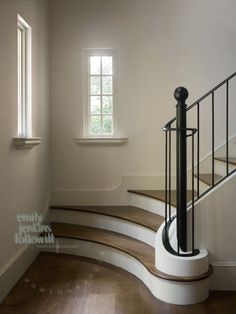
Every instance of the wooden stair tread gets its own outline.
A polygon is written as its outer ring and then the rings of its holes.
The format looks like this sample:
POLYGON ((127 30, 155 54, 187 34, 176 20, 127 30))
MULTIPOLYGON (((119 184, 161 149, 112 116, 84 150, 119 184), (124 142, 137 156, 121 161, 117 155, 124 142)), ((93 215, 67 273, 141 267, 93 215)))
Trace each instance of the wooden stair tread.
MULTIPOLYGON (((236 157, 229 157, 228 160, 230 164, 236 165, 236 157)), ((215 159, 220 161, 227 162, 227 158, 225 157, 215 157, 215 159)))
MULTIPOLYGON (((128 190, 128 192, 137 194, 155 199, 165 202, 165 190, 128 190)), ((171 193, 171 205, 176 207, 176 190, 172 190, 171 193)), ((191 190, 187 190, 187 202, 190 202, 192 199, 192 192, 191 190)), ((196 191, 195 190, 194 195, 196 195, 196 191)))
POLYGON ((55 205, 50 207, 52 209, 67 210, 83 212, 92 213, 103 215, 110 216, 122 219, 141 225, 150 229, 154 231, 157 231, 159 227, 162 223, 164 221, 164 217, 136 207, 132 206, 57 206, 55 205))
MULTIPOLYGON (((210 186, 212 185, 212 174, 208 173, 203 173, 199 174, 199 179, 206 184, 210 186)), ((221 179, 222 178, 224 177, 218 174, 214 174, 214 183, 215 183, 221 179)), ((194 176, 197 177, 197 175, 194 176)))
POLYGON ((206 273, 200 276, 188 277, 179 277, 166 274, 159 271, 155 268, 155 250, 150 246, 142 242, 124 235, 111 231, 95 228, 70 224, 58 223, 51 223, 52 231, 55 237, 59 237, 75 239, 93 242, 109 246, 122 251, 130 255, 135 258, 145 266, 149 272, 156 276, 167 280, 176 281, 196 281, 208 277, 212 272, 211 266, 206 273))

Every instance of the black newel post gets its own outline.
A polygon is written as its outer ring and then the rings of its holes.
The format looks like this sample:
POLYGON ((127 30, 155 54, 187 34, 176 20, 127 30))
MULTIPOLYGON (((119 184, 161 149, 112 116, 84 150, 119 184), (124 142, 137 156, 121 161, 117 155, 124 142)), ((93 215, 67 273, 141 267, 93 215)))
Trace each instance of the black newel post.
POLYGON ((186 106, 185 101, 188 96, 188 91, 183 87, 179 87, 174 91, 174 96, 177 101, 176 110, 176 126, 177 130, 176 143, 176 173, 177 207, 177 237, 179 246, 182 251, 187 252, 187 149, 186 126, 186 106))

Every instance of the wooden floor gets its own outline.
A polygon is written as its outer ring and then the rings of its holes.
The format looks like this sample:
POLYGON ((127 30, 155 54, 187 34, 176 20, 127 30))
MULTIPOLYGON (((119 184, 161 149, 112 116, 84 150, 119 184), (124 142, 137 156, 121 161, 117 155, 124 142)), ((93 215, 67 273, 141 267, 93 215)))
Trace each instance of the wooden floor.
POLYGON ((201 304, 186 306, 177 306, 164 303, 155 299, 144 285, 134 276, 116 267, 88 259, 73 256, 42 253, 39 256, 1 304, 0 309, 0 314, 157 314, 161 313, 166 314, 231 314, 236 313, 236 292, 217 292, 211 293, 209 300, 201 304))

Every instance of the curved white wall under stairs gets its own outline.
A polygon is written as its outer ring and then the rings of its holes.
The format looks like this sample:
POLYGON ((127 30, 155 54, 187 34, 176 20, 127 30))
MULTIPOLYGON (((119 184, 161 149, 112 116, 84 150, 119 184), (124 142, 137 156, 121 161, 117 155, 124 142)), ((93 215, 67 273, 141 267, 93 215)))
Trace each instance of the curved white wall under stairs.
MULTIPOLYGON (((165 205, 163 201, 146 196, 132 193, 130 195, 130 203, 132 206, 136 206, 151 212, 162 216, 164 217, 165 213, 165 205)), ((176 209, 176 208, 172 206, 172 212, 174 213, 176 209)))
POLYGON ((210 281, 210 286, 211 290, 236 290, 236 248, 235 233, 236 217, 235 206, 236 176, 236 172, 218 185, 201 199, 197 203, 195 207, 195 220, 196 246, 200 248, 207 248, 209 252, 209 259, 211 264, 213 265, 214 271, 210 281))

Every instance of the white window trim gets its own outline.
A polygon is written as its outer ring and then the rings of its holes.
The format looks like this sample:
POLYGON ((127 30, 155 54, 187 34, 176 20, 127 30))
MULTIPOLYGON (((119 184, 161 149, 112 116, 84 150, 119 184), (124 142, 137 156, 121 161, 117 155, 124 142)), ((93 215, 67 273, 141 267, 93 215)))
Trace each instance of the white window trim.
POLYGON ((117 124, 116 103, 117 97, 116 86, 117 78, 116 59, 115 54, 116 56, 116 49, 112 48, 99 48, 95 49, 91 48, 85 48, 84 51, 84 71, 83 75, 84 81, 83 92, 84 90, 83 107, 83 139, 96 138, 96 139, 113 138, 118 138, 117 124), (112 73, 113 79, 113 135, 93 135, 89 134, 89 124, 88 120, 89 116, 89 111, 88 113, 89 108, 88 103, 89 105, 89 57, 94 56, 104 56, 102 55, 113 56, 113 75, 112 73))
MULTIPOLYGON (((19 34, 18 37, 18 49, 22 43, 23 45, 21 52, 22 52, 21 57, 21 66, 19 66, 19 60, 18 63, 18 137, 27 137, 32 135, 32 109, 31 111, 32 103, 32 91, 31 93, 32 88, 31 83, 32 79, 31 68, 32 64, 31 55, 32 51, 31 50, 31 28, 25 20, 18 14, 17 16, 18 22, 18 30, 21 30, 23 37, 22 41, 19 44, 19 34)), ((18 58, 20 53, 18 50, 18 58)))
POLYGON ((39 137, 26 137, 28 138, 22 137, 17 137, 13 138, 13 140, 14 143, 16 148, 19 149, 29 149, 34 147, 40 144, 41 142, 41 138, 39 137))
POLYGON ((32 137, 32 37, 31 39, 32 33, 30 25, 17 13, 17 79, 17 85, 18 95, 17 99, 18 107, 17 136, 12 140, 17 148, 31 148, 37 145, 41 142, 41 138, 37 137, 32 137), (19 29, 23 37, 19 38, 19 29), (19 61, 19 56, 21 60, 19 61))

